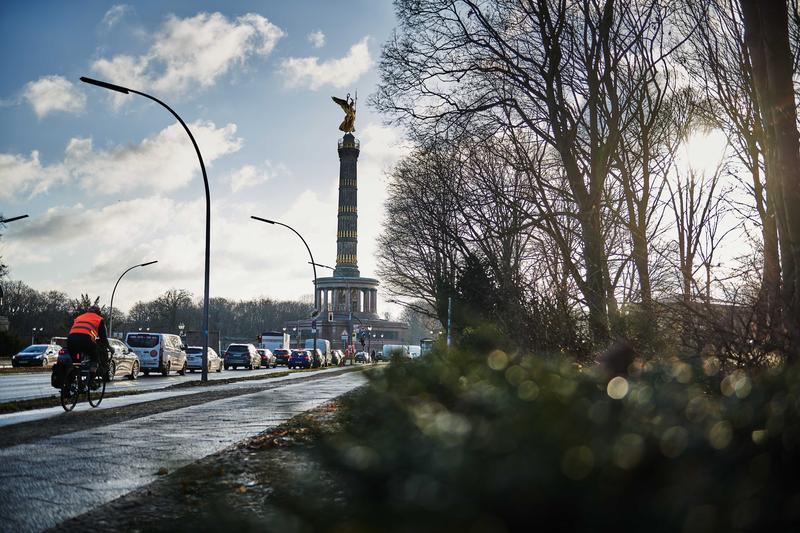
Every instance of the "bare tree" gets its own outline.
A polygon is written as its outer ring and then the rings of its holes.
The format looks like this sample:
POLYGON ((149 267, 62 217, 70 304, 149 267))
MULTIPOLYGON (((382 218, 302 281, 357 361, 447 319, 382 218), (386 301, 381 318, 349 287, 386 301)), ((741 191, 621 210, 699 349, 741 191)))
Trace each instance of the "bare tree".
POLYGON ((756 97, 749 51, 745 45, 744 26, 738 0, 705 0, 686 2, 682 11, 684 28, 689 34, 688 44, 679 55, 681 64, 690 75, 702 97, 697 103, 700 119, 724 132, 735 157, 750 175, 749 183, 745 184, 751 193, 757 218, 755 222, 761 229, 762 283, 759 308, 760 321, 768 328, 779 324, 780 298, 780 272, 773 186, 767 188, 764 172, 765 141, 759 104, 756 97))
POLYGON ((680 273, 682 299, 685 304, 690 304, 699 296, 703 296, 708 303, 711 298, 710 276, 714 255, 724 235, 719 231, 721 218, 724 213, 724 196, 722 192, 721 179, 724 167, 720 164, 710 176, 691 168, 684 172, 676 169, 674 183, 667 183, 670 193, 668 203, 674 217, 678 254, 678 269, 680 273), (706 272, 706 284, 700 289, 698 285, 696 276, 701 268, 706 272))
MULTIPOLYGON (((584 279, 579 284, 589 311, 590 328, 596 341, 602 344, 609 336, 609 311, 613 314, 616 304, 604 239, 603 215, 607 180, 624 131, 630 122, 630 104, 641 92, 636 83, 622 83, 623 65, 632 60, 636 43, 657 42, 655 36, 661 33, 667 13, 657 1, 619 3, 584 0, 572 2, 498 0, 494 2, 427 0, 402 0, 396 3, 401 30, 385 47, 381 63, 382 82, 374 102, 382 110, 393 114, 421 138, 441 133, 451 137, 466 132, 525 128, 558 153, 580 227, 581 265, 575 272, 584 279)), ((657 48, 655 60, 660 61, 670 50, 657 48)))
POLYGON ((783 2, 758 2, 754 0, 741 0, 742 15, 745 31, 744 35, 752 66, 754 84, 764 126, 768 186, 773 188, 779 240, 782 275, 782 292, 784 307, 784 322, 789 334, 788 352, 793 359, 800 358, 800 141, 798 137, 796 104, 792 76, 792 59, 789 42, 789 27, 787 5, 783 2))
POLYGON ((454 294, 456 264, 460 247, 460 222, 448 182, 454 180, 456 163, 437 147, 433 146, 416 151, 398 164, 390 176, 384 231, 379 238, 378 256, 379 264, 378 272, 391 295, 407 302, 417 312, 426 313, 433 309, 442 324, 446 323, 448 297, 454 294), (419 299, 426 305, 419 306, 412 303, 419 299))

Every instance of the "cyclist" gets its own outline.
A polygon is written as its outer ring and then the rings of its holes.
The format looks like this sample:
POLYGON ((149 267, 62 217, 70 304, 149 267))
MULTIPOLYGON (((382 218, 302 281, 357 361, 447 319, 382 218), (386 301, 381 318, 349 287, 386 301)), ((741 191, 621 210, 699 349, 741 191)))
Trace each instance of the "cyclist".
POLYGON ((96 373, 98 365, 98 348, 104 349, 106 353, 114 353, 107 338, 107 332, 104 320, 100 313, 100 308, 96 305, 92 305, 86 311, 75 318, 67 339, 67 349, 71 357, 78 353, 90 358, 90 373, 96 373))

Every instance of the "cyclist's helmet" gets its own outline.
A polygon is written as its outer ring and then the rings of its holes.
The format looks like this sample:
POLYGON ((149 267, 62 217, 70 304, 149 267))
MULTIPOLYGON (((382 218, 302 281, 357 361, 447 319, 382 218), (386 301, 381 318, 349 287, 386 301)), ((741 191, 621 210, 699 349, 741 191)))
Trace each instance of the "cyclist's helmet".
POLYGON ((101 314, 101 310, 99 306, 97 305, 93 305, 89 307, 87 311, 90 312, 98 314, 98 315, 101 314))

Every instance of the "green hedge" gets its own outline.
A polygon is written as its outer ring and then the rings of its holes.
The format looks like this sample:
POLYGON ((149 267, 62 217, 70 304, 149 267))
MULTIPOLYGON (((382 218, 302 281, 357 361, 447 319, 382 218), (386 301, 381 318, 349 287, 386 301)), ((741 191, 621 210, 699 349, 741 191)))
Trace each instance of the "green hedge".
POLYGON ((593 368, 474 347, 471 351, 435 352, 416 361, 398 361, 371 375, 368 386, 343 405, 344 431, 329 438, 321 448, 321 460, 343 489, 343 498, 324 512, 302 517, 312 529, 403 531, 504 531, 508 530, 623 531, 701 531, 790 530, 800 526, 800 427, 798 423, 800 373, 797 367, 752 375, 740 371, 721 377, 713 360, 694 367, 681 361, 632 365, 630 374, 609 379, 593 368))

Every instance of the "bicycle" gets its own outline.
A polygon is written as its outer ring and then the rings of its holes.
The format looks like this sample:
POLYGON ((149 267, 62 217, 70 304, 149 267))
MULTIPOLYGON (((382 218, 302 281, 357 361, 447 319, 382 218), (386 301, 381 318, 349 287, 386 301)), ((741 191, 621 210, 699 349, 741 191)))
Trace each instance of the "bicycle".
POLYGON ((72 410, 75 406, 81 393, 86 392, 87 400, 91 407, 97 407, 101 402, 104 396, 106 385, 106 380, 102 378, 105 372, 103 365, 99 365, 95 372, 90 372, 90 367, 91 361, 85 360, 81 361, 81 354, 77 354, 63 381, 60 394, 62 407, 68 412, 72 410))

